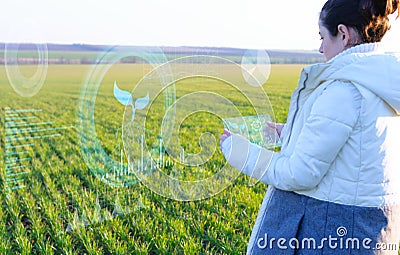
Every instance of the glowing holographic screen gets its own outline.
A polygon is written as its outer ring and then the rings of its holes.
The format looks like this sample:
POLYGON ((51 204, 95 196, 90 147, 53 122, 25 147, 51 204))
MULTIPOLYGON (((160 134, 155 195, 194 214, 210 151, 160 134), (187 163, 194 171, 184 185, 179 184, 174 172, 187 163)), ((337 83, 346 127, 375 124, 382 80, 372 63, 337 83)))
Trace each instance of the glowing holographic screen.
POLYGON ((224 125, 226 129, 233 133, 242 135, 248 139, 253 143, 268 149, 272 149, 281 146, 281 142, 279 136, 275 130, 267 126, 267 122, 272 121, 271 115, 266 114, 264 115, 260 115, 239 117, 233 118, 224 119, 224 125))

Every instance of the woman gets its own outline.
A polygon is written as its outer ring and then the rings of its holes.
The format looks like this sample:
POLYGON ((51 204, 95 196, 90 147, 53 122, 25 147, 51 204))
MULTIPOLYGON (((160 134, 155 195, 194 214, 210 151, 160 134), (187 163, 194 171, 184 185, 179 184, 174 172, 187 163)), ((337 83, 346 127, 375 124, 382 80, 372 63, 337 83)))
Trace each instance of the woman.
POLYGON ((303 69, 299 82, 299 86, 293 93, 287 122, 284 127, 277 125, 276 129, 281 135, 282 144, 281 153, 275 153, 252 144, 244 138, 226 131, 221 137, 221 150, 230 164, 244 173, 269 185, 249 242, 247 254, 397 254, 400 237, 400 58, 384 52, 380 41, 390 27, 388 16, 399 11, 399 0, 329 0, 322 8, 319 24, 322 43, 319 51, 327 57, 327 62, 310 66, 303 69))

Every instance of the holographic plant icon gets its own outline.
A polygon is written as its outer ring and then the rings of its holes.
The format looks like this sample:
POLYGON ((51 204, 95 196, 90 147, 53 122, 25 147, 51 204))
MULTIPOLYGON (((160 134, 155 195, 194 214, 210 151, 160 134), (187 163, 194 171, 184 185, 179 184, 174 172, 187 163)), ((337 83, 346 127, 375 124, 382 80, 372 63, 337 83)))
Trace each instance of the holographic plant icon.
POLYGON ((133 105, 133 101, 131 93, 120 89, 115 80, 114 85, 114 95, 115 97, 122 105, 127 106, 131 106, 132 108, 132 117, 131 121, 133 122, 134 120, 136 109, 139 110, 143 110, 149 103, 149 92, 145 97, 141 98, 138 98, 133 105))

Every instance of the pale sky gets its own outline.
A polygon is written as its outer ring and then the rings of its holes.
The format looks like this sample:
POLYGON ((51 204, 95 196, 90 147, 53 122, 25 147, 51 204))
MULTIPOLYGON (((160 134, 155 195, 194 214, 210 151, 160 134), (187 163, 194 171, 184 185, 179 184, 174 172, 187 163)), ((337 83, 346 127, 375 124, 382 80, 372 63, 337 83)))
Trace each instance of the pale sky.
MULTIPOLYGON (((263 49, 318 49, 320 44, 317 25, 319 12, 326 0, 311 0, 307 1, 291 0, 282 1, 272 0, 201 0, 195 1, 187 0, 65 0, 1 0, 0 29, 0 42, 66 43, 103 44, 115 45, 178 46, 206 46, 229 47, 263 49)), ((400 45, 400 24, 397 20, 390 36, 386 39, 393 45, 400 45)))

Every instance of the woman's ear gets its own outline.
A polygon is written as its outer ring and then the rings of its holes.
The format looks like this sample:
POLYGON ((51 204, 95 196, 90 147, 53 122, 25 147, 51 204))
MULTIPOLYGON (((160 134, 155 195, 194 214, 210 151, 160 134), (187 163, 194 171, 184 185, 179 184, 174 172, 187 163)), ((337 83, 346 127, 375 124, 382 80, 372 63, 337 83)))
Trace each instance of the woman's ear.
POLYGON ((340 41, 341 41, 344 48, 348 47, 351 41, 350 35, 350 31, 348 27, 346 25, 340 24, 338 26, 338 36, 340 41))

